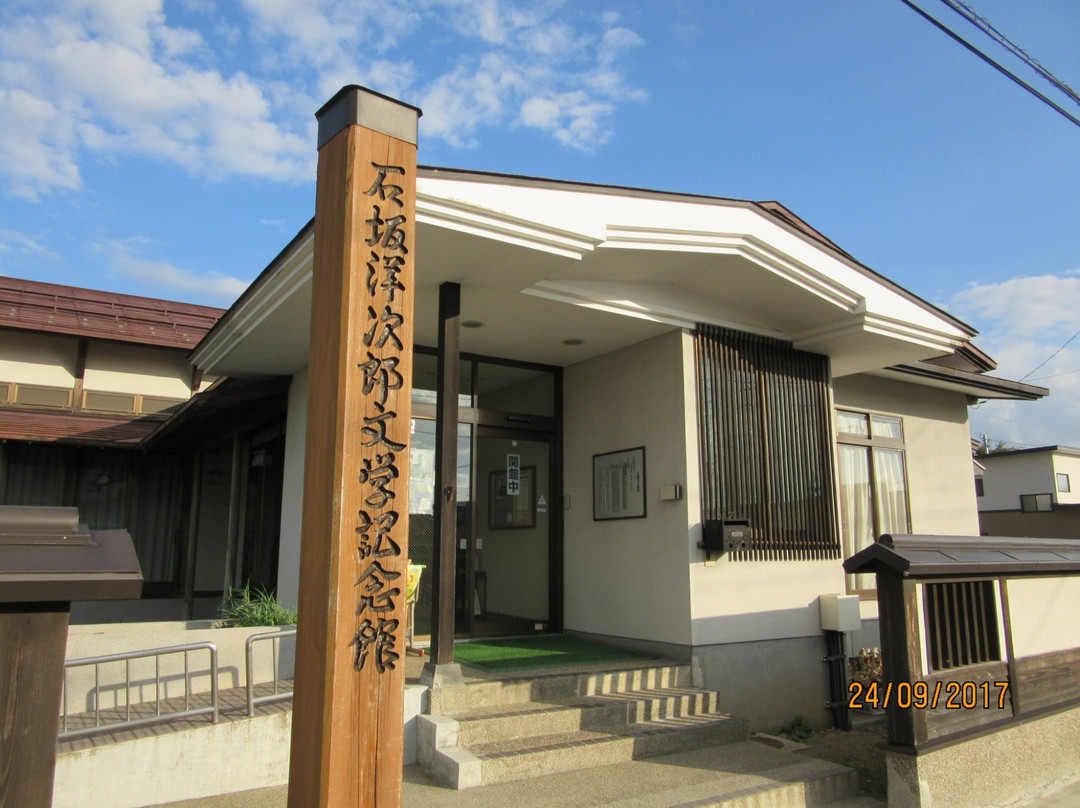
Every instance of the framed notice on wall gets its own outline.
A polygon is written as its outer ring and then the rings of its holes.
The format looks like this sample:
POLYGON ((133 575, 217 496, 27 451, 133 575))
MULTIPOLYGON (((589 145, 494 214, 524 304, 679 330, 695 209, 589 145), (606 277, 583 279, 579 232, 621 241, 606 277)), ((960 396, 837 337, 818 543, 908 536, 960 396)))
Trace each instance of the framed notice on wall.
POLYGON ((521 467, 516 494, 508 490, 508 471, 500 470, 491 472, 489 476, 489 529, 535 528, 535 466, 521 467))
POLYGON ((593 520, 640 518, 646 517, 645 486, 645 451, 644 446, 625 450, 593 455, 593 520))

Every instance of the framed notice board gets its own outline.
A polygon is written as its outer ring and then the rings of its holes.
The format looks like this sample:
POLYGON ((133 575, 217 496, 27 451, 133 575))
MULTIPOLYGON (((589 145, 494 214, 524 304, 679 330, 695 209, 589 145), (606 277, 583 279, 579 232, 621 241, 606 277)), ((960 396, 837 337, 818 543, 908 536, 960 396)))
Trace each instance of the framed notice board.
POLYGON ((619 451, 593 455, 593 519, 597 521, 646 517, 645 484, 645 447, 638 447, 619 451))

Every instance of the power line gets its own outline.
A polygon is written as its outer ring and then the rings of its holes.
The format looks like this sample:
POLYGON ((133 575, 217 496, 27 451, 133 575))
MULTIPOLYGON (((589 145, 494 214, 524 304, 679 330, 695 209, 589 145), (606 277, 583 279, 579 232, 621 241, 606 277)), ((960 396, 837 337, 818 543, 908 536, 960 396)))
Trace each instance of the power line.
POLYGON ((1048 358, 1018 380, 1022 382, 1049 362, 1063 350, 1078 336, 1080 336, 1080 329, 1078 329, 1066 342, 1051 354, 1048 358))
POLYGON ((940 0, 945 4, 973 24, 1016 56, 1056 87, 1080 105, 1080 96, 1069 86, 1055 76, 1036 59, 1029 54, 1021 47, 1010 40, 987 19, 981 16, 970 6, 959 0, 940 0))
POLYGON ((980 50, 909 0, 900 0, 906 5, 957 42, 1020 86, 1078 126, 1080 126, 1080 119, 1069 112, 980 50))
POLYGON ((1080 368, 1072 370, 1040 377, 1036 377, 1028 379, 1030 381, 1036 381, 1050 379, 1072 374, 1075 373, 1080 372, 1080 368))

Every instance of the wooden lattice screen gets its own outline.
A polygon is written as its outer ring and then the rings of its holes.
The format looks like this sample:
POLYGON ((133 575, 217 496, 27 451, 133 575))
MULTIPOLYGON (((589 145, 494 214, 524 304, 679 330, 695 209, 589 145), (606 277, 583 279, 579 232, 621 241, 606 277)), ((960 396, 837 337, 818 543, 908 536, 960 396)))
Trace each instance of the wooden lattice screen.
POLYGON ((733 560, 800 560, 840 558, 841 553, 836 511, 835 472, 831 430, 828 357, 794 349, 788 342, 703 324, 695 332, 703 519, 745 519, 749 522, 750 548, 732 554, 733 560))

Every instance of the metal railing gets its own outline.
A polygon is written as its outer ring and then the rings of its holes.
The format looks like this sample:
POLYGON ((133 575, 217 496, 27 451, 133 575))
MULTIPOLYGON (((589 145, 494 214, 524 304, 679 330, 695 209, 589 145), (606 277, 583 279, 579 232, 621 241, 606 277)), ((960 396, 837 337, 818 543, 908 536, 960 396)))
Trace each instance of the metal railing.
POLYGON ((201 642, 128 652, 117 653, 66 661, 65 668, 61 731, 58 735, 58 740, 68 740, 120 729, 129 729, 177 719, 209 714, 213 723, 218 721, 218 673, 217 648, 213 643, 201 642), (93 701, 94 725, 68 730, 68 671, 74 668, 94 665, 94 680, 93 701), (125 701, 124 706, 111 708, 108 712, 115 713, 123 712, 124 719, 102 724, 100 665, 121 661, 125 662, 125 680, 124 685, 125 701), (154 657, 154 678, 155 696, 152 701, 138 703, 142 705, 153 704, 154 715, 132 717, 131 683, 131 660, 154 657), (162 710, 163 700, 161 690, 161 657, 182 652, 184 663, 184 710, 162 710), (209 651, 211 679, 210 706, 191 707, 191 678, 188 652, 205 650, 209 651))
POLYGON ((279 656, 280 640, 286 637, 296 636, 296 628, 250 635, 246 641, 246 671, 247 693, 247 711, 249 716, 254 716, 256 705, 279 702, 290 699, 293 695, 293 691, 279 691, 278 663, 279 656), (253 644, 262 641, 269 641, 271 644, 273 680, 273 694, 255 696, 253 653, 253 644))

